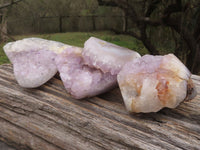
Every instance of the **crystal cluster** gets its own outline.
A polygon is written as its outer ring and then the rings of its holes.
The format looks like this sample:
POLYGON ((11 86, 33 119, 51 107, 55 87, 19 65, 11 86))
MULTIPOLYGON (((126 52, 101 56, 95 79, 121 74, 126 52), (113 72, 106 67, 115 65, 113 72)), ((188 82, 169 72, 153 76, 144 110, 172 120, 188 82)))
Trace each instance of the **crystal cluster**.
POLYGON ((177 57, 172 54, 162 56, 158 56, 146 55, 140 58, 127 63, 123 68, 118 75, 118 81, 119 85, 127 110, 131 112, 145 112, 143 113, 152 112, 156 112, 165 107, 172 108, 176 107, 186 98, 187 94, 193 94, 193 92, 187 93, 188 90, 192 90, 193 86, 190 78, 191 74, 187 68, 180 61, 177 57), (190 86, 187 85, 190 84, 190 86), (190 89, 187 88, 190 87, 190 89))
POLYGON ((84 44, 83 57, 86 64, 92 67, 99 68, 104 72, 109 72, 113 75, 114 75, 118 74, 120 70, 121 70, 125 63, 128 63, 126 62, 142 57, 138 53, 132 50, 127 49, 105 41, 98 39, 94 37, 90 37, 84 44))
POLYGON ((56 73, 57 72, 57 68, 54 62, 57 53, 61 53, 58 49, 63 46, 68 46, 64 44, 59 42, 51 41, 38 38, 26 38, 26 39, 15 41, 17 42, 11 42, 9 43, 4 46, 4 50, 9 59, 13 65, 14 70, 14 74, 19 85, 26 88, 33 88, 41 86, 43 84, 53 77, 56 73))
POLYGON ((100 69, 92 68, 84 64, 84 61, 82 55, 82 48, 74 47, 70 47, 72 48, 66 48, 62 53, 57 56, 56 61, 57 67, 60 73, 60 76, 62 80, 67 91, 74 97, 78 99, 82 99, 81 98, 94 96, 107 91, 117 85, 116 79, 117 77, 116 75, 112 75, 109 73, 103 73, 100 69))

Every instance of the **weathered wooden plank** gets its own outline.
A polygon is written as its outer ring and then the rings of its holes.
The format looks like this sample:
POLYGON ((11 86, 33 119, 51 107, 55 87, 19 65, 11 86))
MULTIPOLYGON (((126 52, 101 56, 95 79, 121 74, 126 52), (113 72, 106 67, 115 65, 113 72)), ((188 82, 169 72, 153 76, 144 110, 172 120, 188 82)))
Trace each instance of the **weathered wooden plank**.
POLYGON ((10 146, 6 144, 1 141, 0 142, 0 149, 3 150, 15 150, 15 148, 11 147, 10 146))
POLYGON ((26 89, 19 87, 14 78, 11 65, 2 65, 0 68, 0 124, 1 128, 0 133, 0 139, 20 149, 83 149, 200 149, 200 76, 191 76, 197 88, 198 94, 196 98, 188 102, 183 102, 180 106, 175 109, 164 109, 157 113, 143 114, 129 114, 125 109, 121 95, 118 88, 99 96, 82 100, 76 100, 72 98, 65 91, 61 81, 56 78, 51 79, 49 82, 39 88, 33 89, 26 89))

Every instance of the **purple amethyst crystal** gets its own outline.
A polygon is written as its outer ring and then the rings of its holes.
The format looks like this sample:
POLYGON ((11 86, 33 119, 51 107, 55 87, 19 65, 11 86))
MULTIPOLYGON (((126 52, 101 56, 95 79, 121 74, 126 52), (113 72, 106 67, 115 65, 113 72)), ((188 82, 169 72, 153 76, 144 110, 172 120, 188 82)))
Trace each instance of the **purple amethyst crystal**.
POLYGON ((66 46, 65 44, 58 42, 46 40, 38 38, 28 38, 14 42, 10 42, 4 46, 4 50, 9 59, 13 65, 15 77, 20 86, 28 88, 33 88, 38 87, 45 83, 46 82, 56 74, 57 70, 54 60, 61 47, 66 46))
POLYGON ((82 54, 82 49, 77 47, 72 47, 66 49, 56 57, 56 62, 59 73, 60 71, 60 76, 62 80, 67 91, 75 98, 80 99, 82 98, 94 96, 102 93, 116 86, 117 82, 116 81, 116 75, 112 75, 109 73, 103 73, 100 69, 92 68, 86 65, 85 64, 81 52, 82 54))

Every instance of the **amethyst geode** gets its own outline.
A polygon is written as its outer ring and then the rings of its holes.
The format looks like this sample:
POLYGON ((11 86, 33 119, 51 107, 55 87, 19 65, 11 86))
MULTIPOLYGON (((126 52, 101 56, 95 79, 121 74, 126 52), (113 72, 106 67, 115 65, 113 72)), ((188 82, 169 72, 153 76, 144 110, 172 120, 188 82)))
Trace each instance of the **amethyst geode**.
POLYGON ((104 73, 108 72, 112 74, 113 75, 117 75, 124 65, 128 62, 141 57, 140 54, 132 50, 122 47, 119 46, 102 40, 94 37, 90 37, 85 43, 84 46, 83 55, 82 53, 85 63, 85 64, 89 65, 89 66, 97 68, 103 71, 104 73))
POLYGON ((89 97, 97 95, 107 91, 117 85, 116 79, 116 75, 112 75, 109 73, 103 73, 100 69, 92 68, 84 64, 84 61, 82 55, 82 48, 74 47, 70 47, 72 48, 67 48, 61 53, 56 57, 56 62, 59 73, 60 71, 60 76, 63 82, 66 89, 74 98, 79 99, 87 97, 89 97))
POLYGON ((56 74, 57 70, 54 60, 61 47, 66 46, 65 44, 58 42, 46 40, 38 38, 28 38, 14 42, 10 42, 4 46, 4 50, 9 59, 13 65, 14 70, 14 74, 19 85, 26 88, 32 88, 39 87, 50 79, 56 74))
POLYGON ((146 55, 136 60, 134 60, 126 64, 120 72, 117 77, 119 85, 127 110, 131 112, 144 112, 142 113, 156 112, 160 110, 165 107, 174 108, 178 106, 182 101, 186 99, 188 100, 193 98, 196 94, 195 88, 191 78, 191 73, 186 67, 176 56, 172 54, 162 56, 158 56, 146 55))

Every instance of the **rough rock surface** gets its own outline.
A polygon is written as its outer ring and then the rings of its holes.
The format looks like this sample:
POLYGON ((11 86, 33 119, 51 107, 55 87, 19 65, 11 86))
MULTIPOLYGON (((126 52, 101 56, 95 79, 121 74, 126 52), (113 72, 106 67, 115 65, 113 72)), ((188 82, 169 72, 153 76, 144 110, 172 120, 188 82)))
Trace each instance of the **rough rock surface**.
POLYGON ((107 91, 112 88, 116 86, 117 82, 116 81, 117 76, 116 75, 112 75, 109 73, 104 73, 100 70, 95 68, 92 68, 84 64, 84 61, 82 55, 82 48, 75 47, 71 47, 66 49, 56 57, 56 62, 59 73, 60 71, 60 76, 63 82, 66 89, 74 98, 79 99, 86 97, 89 97, 94 96, 107 91))
POLYGON ((174 108, 178 106, 184 99, 189 97, 191 98, 195 97, 193 84, 190 78, 191 74, 187 68, 184 65, 177 57, 172 54, 169 54, 164 56, 156 56, 146 55, 140 58, 130 62, 126 64, 120 72, 117 77, 120 88, 127 110, 131 112, 145 112, 143 113, 152 112, 156 112, 165 107, 174 108), (191 96, 187 96, 188 93, 191 96))
POLYGON ((25 39, 14 42, 10 42, 4 46, 4 50, 9 59, 13 64, 14 68, 14 72, 16 79, 20 86, 28 88, 33 88, 41 86, 43 84, 53 77, 57 71, 57 69, 54 60, 57 54, 59 53, 63 50, 59 47, 71 47, 62 43, 38 38, 27 38, 25 39))
POLYGON ((125 63, 134 59, 142 57, 138 53, 133 51, 126 48, 121 47, 116 45, 102 40, 94 37, 91 37, 86 41, 84 45, 83 56, 85 63, 90 66, 93 67, 101 69, 104 73, 109 72, 113 75, 117 75, 125 63))

